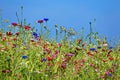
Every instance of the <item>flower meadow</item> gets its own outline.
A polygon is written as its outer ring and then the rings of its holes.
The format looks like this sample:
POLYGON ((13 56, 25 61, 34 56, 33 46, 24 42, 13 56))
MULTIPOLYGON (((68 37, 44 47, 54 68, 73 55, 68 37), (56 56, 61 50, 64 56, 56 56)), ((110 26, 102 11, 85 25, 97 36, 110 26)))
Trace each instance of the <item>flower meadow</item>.
MULTIPOLYGON (((72 28, 68 29, 68 30, 63 26, 58 26, 57 24, 52 28, 55 29, 55 39, 51 39, 49 36, 50 32, 49 27, 47 26, 49 19, 47 18, 42 19, 38 20, 36 24, 38 24, 37 30, 34 29, 31 25, 26 23, 25 18, 24 20, 22 19, 20 20, 17 13, 16 12, 16 16, 18 21, 10 23, 7 30, 5 32, 5 27, 3 27, 0 31, 0 80, 119 80, 120 78, 120 73, 119 75, 120 69, 120 47, 119 42, 115 47, 110 45, 107 41, 106 38, 102 38, 97 35, 99 33, 93 32, 91 31, 92 27, 90 26, 90 34, 87 36, 88 40, 86 38, 85 40, 83 35, 81 35, 75 39, 72 37, 77 35, 77 32, 72 28), (60 41, 57 40, 60 39, 60 41)), ((90 24, 91 25, 91 21, 90 24)))

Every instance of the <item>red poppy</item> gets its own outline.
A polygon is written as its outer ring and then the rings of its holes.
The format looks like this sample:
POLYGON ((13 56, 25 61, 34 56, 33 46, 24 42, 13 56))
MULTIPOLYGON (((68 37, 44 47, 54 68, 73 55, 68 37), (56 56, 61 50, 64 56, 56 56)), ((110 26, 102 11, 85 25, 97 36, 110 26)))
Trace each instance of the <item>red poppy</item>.
POLYGON ((48 56, 47 59, 49 61, 53 60, 52 59, 52 57, 48 56))
POLYGON ((14 37, 13 40, 16 41, 17 39, 18 38, 14 37))
POLYGON ((113 57, 109 57, 109 61, 110 59, 111 61, 115 59, 113 57))
POLYGON ((6 37, 3 37, 2 40, 5 41, 6 41, 6 37))
POLYGON ((11 36, 12 34, 12 32, 6 32, 7 37, 8 36, 11 36))
POLYGON ((25 30, 30 30, 30 26, 25 26, 25 28, 24 26, 25 30))
POLYGON ((44 22, 44 20, 38 20, 38 24, 39 22, 40 24, 44 22))
POLYGON ((12 24, 12 26, 16 27, 17 25, 18 24, 14 22, 10 24, 12 24))
POLYGON ((16 32, 17 37, 20 33, 21 32, 16 32))

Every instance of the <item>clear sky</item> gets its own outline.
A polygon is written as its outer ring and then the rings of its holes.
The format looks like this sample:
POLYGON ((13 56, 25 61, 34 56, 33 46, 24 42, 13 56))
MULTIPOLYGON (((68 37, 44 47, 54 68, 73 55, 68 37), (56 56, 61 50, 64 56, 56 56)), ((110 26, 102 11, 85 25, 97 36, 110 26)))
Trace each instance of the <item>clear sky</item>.
MULTIPOLYGON (((96 19, 96 27, 98 32, 112 38, 114 36, 120 36, 120 0, 0 0, 0 9, 2 9, 2 15, 4 19, 8 19, 12 22, 18 21, 15 15, 17 10, 18 13, 20 13, 20 7, 23 6, 24 8, 24 18, 26 18, 28 23, 33 23, 40 19, 42 19, 46 17, 50 19, 49 20, 48 24, 51 30, 53 28, 56 23, 60 26, 63 25, 68 28, 68 27, 72 27, 76 29, 77 31, 77 32, 83 27, 85 28, 85 32, 88 33, 89 29, 89 24, 90 20, 92 23, 95 17, 96 19)), ((93 23, 92 26, 93 28, 93 23)))

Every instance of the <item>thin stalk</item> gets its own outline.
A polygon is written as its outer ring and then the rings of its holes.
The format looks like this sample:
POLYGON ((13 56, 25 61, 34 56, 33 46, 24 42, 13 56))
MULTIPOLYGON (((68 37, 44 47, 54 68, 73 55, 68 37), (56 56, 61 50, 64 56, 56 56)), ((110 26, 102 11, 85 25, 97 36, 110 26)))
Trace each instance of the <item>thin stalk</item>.
POLYGON ((89 42, 91 44, 92 35, 92 31, 91 22, 89 22, 90 26, 90 31, 89 42))
POLYGON ((16 15, 19 25, 20 23, 20 19, 19 21, 18 13, 16 11, 16 15))

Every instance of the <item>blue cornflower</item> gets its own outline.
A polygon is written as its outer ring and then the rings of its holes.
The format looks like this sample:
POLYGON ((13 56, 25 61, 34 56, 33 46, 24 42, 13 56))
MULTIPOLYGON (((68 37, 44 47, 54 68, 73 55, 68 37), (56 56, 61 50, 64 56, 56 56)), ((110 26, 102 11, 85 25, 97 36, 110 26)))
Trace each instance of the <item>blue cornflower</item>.
POLYGON ((44 58, 43 57, 42 62, 44 62, 48 59, 44 58))
POLYGON ((29 58, 25 55, 21 57, 24 59, 29 58))
POLYGON ((109 49, 110 49, 114 48, 110 46, 109 49))
POLYGON ((112 76, 113 75, 109 73, 108 76, 112 76))
POLYGON ((26 42, 22 43, 25 45, 26 45, 26 42))
POLYGON ((39 35, 35 32, 33 32, 33 36, 37 36, 39 35))
POLYGON ((44 21, 48 22, 46 21, 50 20, 48 18, 44 18, 44 21))
POLYGON ((91 51, 95 51, 97 49, 95 48, 90 48, 91 51))
POLYGON ((33 32, 33 35, 35 39, 38 39, 39 36, 38 35, 36 32, 33 32))

